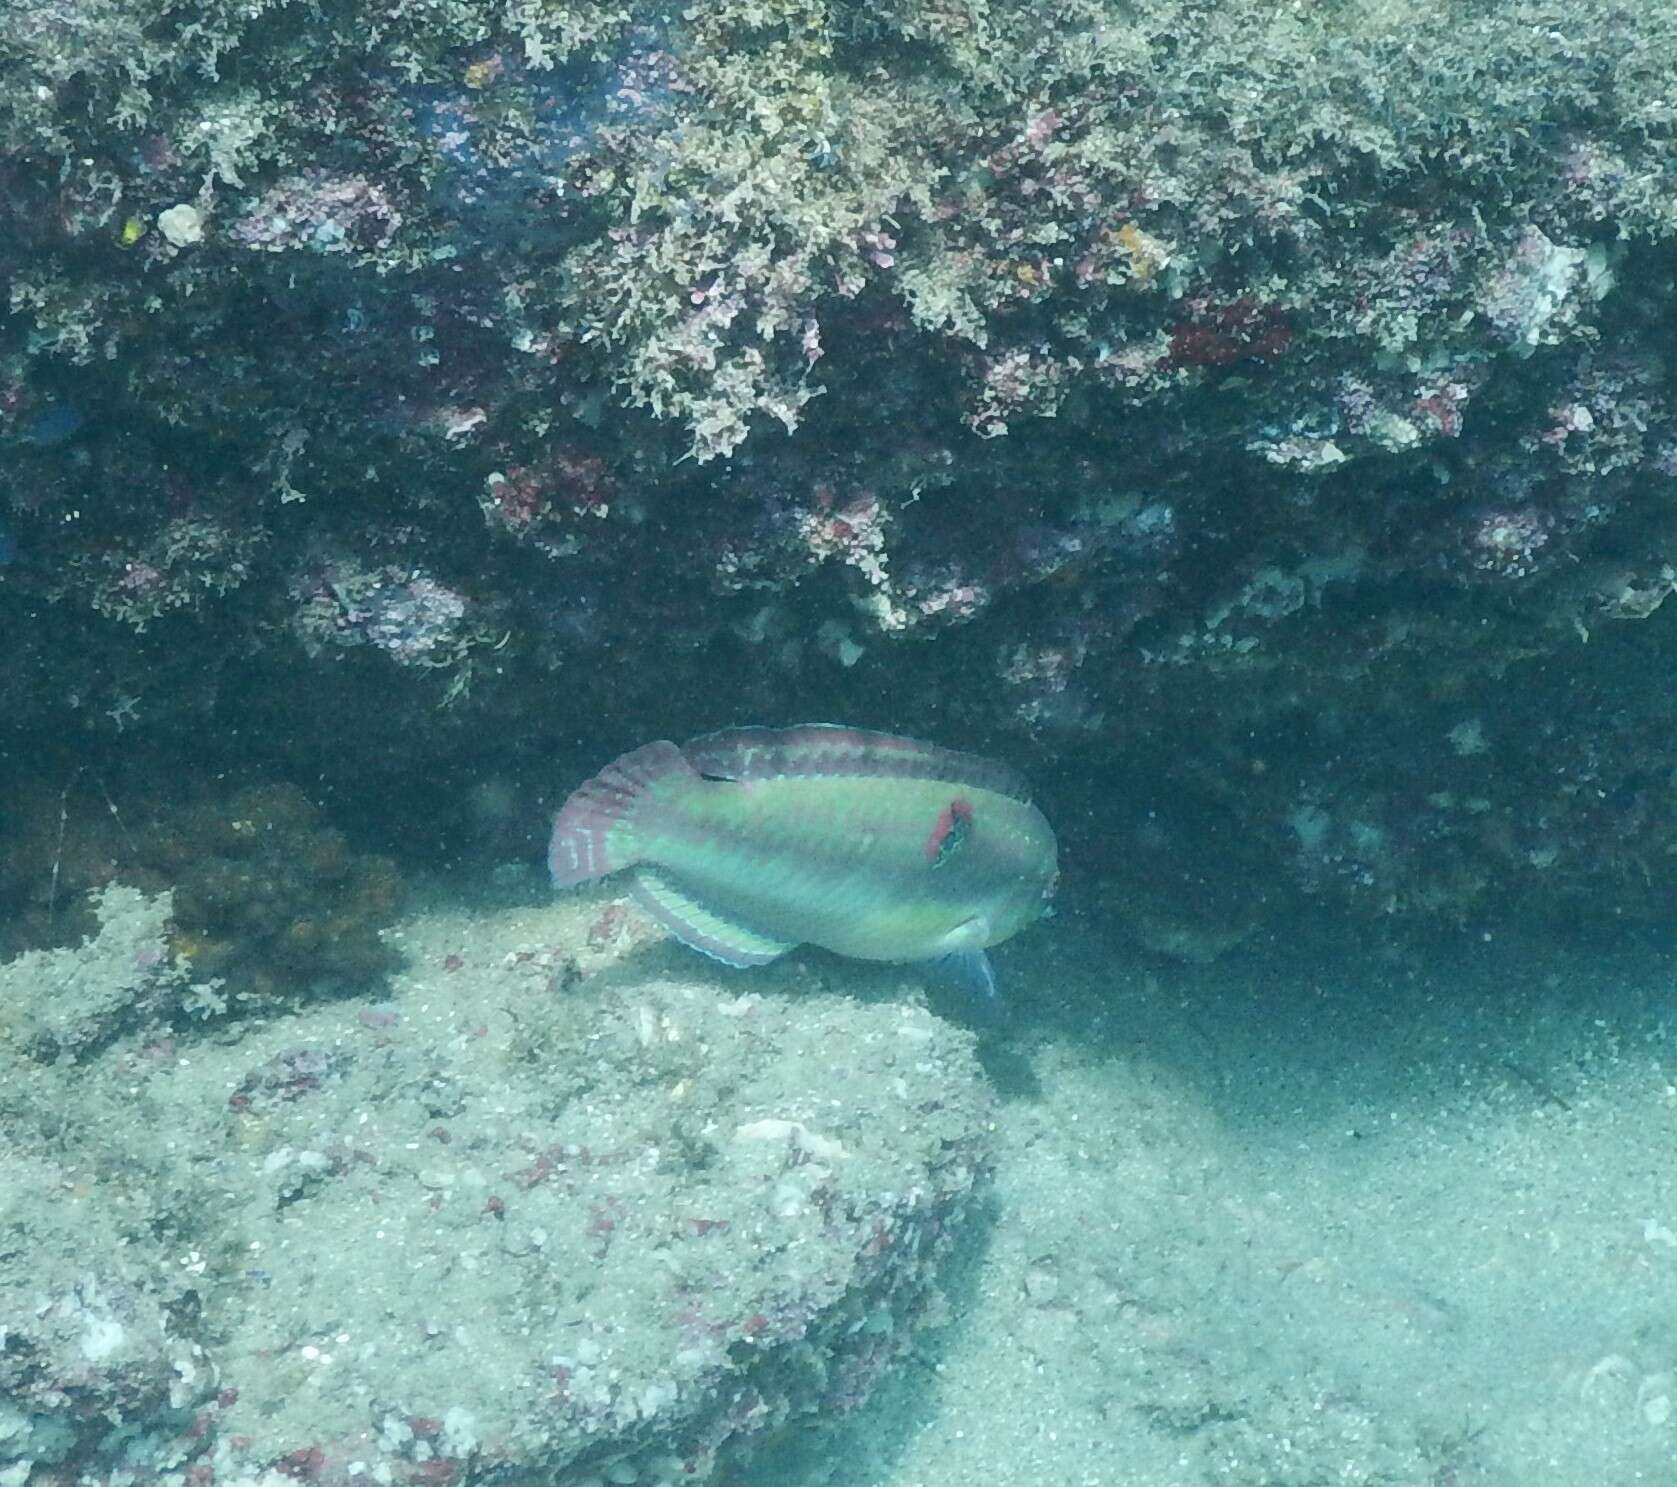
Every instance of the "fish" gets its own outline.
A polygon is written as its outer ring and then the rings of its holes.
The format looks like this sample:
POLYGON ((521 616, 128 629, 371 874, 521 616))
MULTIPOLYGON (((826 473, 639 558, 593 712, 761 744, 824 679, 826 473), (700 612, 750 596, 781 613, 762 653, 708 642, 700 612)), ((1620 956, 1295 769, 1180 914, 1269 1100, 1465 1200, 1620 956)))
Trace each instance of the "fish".
POLYGON ((682 943, 731 966, 761 966, 806 943, 857 960, 900 963, 940 962, 985 997, 995 997, 995 981, 985 952, 1042 916, 1058 878, 1057 844, 1053 830, 1013 769, 985 758, 896 735, 828 723, 783 728, 743 727, 705 735, 680 746, 661 739, 624 754, 571 794, 555 817, 547 862, 555 888, 579 886, 628 869, 633 897, 682 943))

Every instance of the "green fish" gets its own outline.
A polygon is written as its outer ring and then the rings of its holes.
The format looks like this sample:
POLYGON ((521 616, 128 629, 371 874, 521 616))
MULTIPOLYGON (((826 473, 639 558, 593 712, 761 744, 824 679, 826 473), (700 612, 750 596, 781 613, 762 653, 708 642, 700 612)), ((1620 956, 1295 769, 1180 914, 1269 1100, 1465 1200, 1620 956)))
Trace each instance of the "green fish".
POLYGON ((858 959, 891 962, 950 960, 962 979, 993 996, 994 984, 984 952, 1039 917, 1057 879, 1055 834, 1014 771, 994 762, 894 735, 825 724, 782 729, 744 728, 707 735, 682 746, 660 740, 625 754, 572 794, 555 819, 548 860, 555 886, 571 887, 629 867, 637 900, 682 942, 732 966, 763 964, 806 942, 858 959))

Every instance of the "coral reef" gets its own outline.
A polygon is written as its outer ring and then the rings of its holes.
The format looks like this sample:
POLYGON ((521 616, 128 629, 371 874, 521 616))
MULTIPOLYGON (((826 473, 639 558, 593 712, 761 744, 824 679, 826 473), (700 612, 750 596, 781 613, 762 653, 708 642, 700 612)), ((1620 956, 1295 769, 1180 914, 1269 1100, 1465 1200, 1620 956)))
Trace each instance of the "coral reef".
POLYGON ((402 881, 389 860, 351 849, 343 833, 323 822, 320 810, 293 786, 268 784, 218 790, 199 784, 155 805, 150 781, 133 784, 145 805, 124 813, 102 782, 77 777, 60 792, 25 792, 16 803, 4 832, 6 850, 0 856, 0 899, 9 909, 5 948, 61 943, 93 929, 86 889, 117 880, 169 893, 168 935, 172 956, 190 965, 195 975, 225 981, 230 995, 297 996, 318 988, 362 986, 380 976, 391 962, 379 932, 393 921, 402 899, 402 881))
MULTIPOLYGON (((0 251, 11 311, 0 331, 0 616, 0 746, 20 758, 166 753, 212 729, 269 770, 372 798, 476 768, 485 736, 504 740, 534 805, 578 739, 691 733, 722 722, 835 716, 959 740, 1010 733, 1054 762, 1100 772, 1140 734, 1198 746, 1162 751, 1163 788, 1232 754, 1304 750, 1290 789, 1234 771, 1219 794, 1301 903, 1355 879, 1300 866, 1289 821, 1305 799, 1344 824, 1444 793, 1554 820, 1568 802, 1499 795, 1519 772, 1472 785, 1442 729, 1406 761, 1407 786, 1343 763, 1347 738, 1543 665, 1587 674, 1609 621, 1649 618, 1638 644, 1657 646, 1673 557, 1677 413, 1661 336, 1673 309, 1673 128, 1662 80, 1677 70, 1677 19, 1590 0, 1559 24, 1541 0, 1322 8, 1059 0, 1048 20, 1037 6, 705 2, 683 11, 454 3, 338 20, 213 0, 188 18, 154 0, 22 0, 0 57, 0 251)), ((1385 833, 1391 908, 1467 914, 1516 901, 1498 867, 1443 875, 1385 833)), ((1600 756, 1607 795, 1634 790, 1649 761, 1600 756)), ((1582 752, 1601 720, 1549 719, 1582 752)), ((1542 881, 1560 890, 1587 844, 1542 881)))

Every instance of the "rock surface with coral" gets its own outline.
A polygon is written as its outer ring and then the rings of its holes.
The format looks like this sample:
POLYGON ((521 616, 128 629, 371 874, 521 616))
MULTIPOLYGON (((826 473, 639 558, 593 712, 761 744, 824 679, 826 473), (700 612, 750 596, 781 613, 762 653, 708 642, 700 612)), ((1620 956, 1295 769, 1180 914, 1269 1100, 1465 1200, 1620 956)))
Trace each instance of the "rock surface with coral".
POLYGON ((166 897, 169 946, 202 979, 223 981, 232 995, 292 999, 374 984, 392 965, 380 932, 393 922, 402 899, 402 881, 389 859, 352 849, 343 833, 325 822, 320 807, 295 786, 269 783, 235 787, 198 777, 129 779, 115 787, 131 803, 125 812, 103 779, 82 779, 79 771, 56 793, 39 781, 18 791, 8 815, 5 855, 0 861, 0 906, 8 912, 0 933, 0 953, 73 941, 93 928, 104 901, 86 892, 117 880, 166 897))
POLYGON ((1633 719, 1542 710, 1489 781, 1450 737, 1510 675, 1537 676, 1552 697, 1593 685, 1605 633, 1636 628, 1627 673, 1663 653, 1677 551, 1677 411, 1663 339, 1673 308, 1675 19, 1661 7, 1369 3, 1282 9, 1264 3, 791 5, 714 0, 684 9, 450 4, 332 16, 214 0, 187 17, 156 0, 79 7, 19 0, 0 57, 0 251, 12 312, 0 331, 2 746, 32 761, 87 749, 222 767, 201 745, 384 807, 387 835, 417 812, 446 840, 491 736, 533 819, 586 738, 620 743, 736 722, 838 717, 1038 757, 1033 776, 1206 793, 1268 864, 1274 899, 1457 921, 1613 891, 1637 918, 1661 914, 1673 877, 1618 873, 1589 835, 1605 798, 1640 861, 1663 865, 1675 842, 1645 783, 1659 768, 1633 719))
POLYGON ((9 1007, 97 1008, 103 1041, 44 1045, 28 1015, 1 1028, 7 1243, 0 1259, 0 1308, 8 1319, 0 1378, 0 1471, 185 1472, 193 1483, 449 1483, 538 1474, 555 1483, 701 1481, 786 1425, 842 1414, 857 1405, 938 1308, 937 1270, 971 1208, 988 1161, 990 1101, 968 1036, 911 1007, 822 994, 770 995, 728 984, 610 901, 423 917, 399 934, 407 962, 385 1001, 341 1001, 288 1016, 222 1020, 208 1037, 171 1012, 191 988, 163 933, 167 904, 114 888, 101 900, 102 933, 79 950, 36 953, 0 968, 9 1007), (138 945, 156 987, 134 985, 138 945))

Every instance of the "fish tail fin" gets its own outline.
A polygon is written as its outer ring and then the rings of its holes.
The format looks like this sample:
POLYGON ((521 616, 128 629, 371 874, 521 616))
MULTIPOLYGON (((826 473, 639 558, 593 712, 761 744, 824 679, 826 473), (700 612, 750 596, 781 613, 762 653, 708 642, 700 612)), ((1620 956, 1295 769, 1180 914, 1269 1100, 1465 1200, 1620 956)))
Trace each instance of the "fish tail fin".
POLYGON ((567 800, 555 818, 547 861, 555 887, 570 887, 595 879, 641 860, 636 819, 654 782, 675 774, 693 774, 692 766, 674 743, 657 740, 620 757, 577 790, 567 800))

